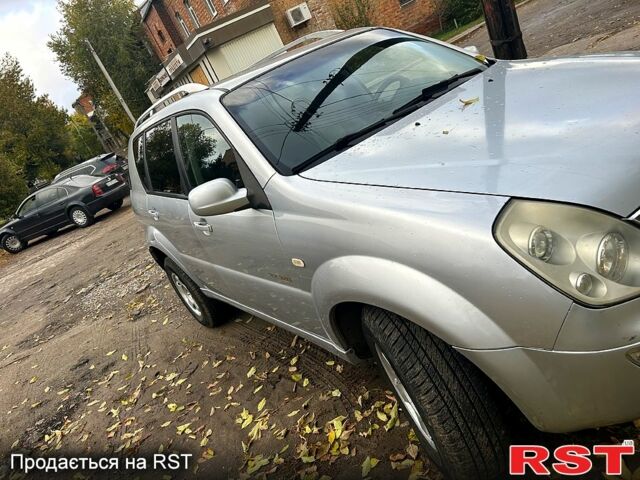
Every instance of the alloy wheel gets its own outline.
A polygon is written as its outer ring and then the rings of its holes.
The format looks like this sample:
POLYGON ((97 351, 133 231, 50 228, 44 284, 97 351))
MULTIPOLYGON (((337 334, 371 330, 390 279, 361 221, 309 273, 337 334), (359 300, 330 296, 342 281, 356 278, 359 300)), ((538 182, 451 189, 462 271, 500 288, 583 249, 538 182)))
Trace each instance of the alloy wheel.
POLYGON ((88 218, 86 213, 82 210, 78 209, 75 209, 72 213, 72 219, 75 224, 79 226, 84 226, 88 222, 88 218))
POLYGON ((187 287, 180 279, 175 273, 171 272, 171 278, 179 294, 184 302, 194 315, 196 315, 199 319, 202 315, 202 312, 199 306, 190 292, 187 287))
POLYGON ((14 251, 19 251, 22 247, 22 245, 20 241, 16 235, 11 235, 5 239, 5 245, 9 250, 14 251))
POLYGON ((422 436, 426 441, 431 449, 436 452, 438 451, 433 436, 420 414, 414 402, 391 364, 378 345, 375 346, 382 366, 386 373, 400 399, 405 410, 412 420, 422 436))

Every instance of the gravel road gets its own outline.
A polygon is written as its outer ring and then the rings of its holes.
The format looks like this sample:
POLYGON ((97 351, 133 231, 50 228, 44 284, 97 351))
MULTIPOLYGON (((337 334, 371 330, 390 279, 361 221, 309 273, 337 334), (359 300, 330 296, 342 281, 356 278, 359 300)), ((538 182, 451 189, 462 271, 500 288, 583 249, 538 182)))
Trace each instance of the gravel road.
MULTIPOLYGON (((518 14, 527 50, 530 57, 570 55, 580 53, 593 53, 628 50, 640 50, 640 1, 636 0, 532 0, 518 8, 518 14)), ((486 29, 483 27, 472 35, 461 40, 459 45, 476 45, 482 53, 493 55, 486 29)))

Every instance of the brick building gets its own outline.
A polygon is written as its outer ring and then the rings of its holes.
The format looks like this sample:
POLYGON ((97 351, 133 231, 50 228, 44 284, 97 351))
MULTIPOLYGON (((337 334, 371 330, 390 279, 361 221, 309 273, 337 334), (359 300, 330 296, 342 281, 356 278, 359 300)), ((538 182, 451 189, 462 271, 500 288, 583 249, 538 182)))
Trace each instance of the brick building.
MULTIPOLYGON (((336 29, 333 2, 353 2, 353 0, 217 0, 147 0, 140 8, 143 25, 151 45, 162 61, 162 68, 149 82, 147 93, 152 101, 177 86, 191 82, 212 84, 242 70, 286 44, 300 37, 316 31, 336 29)), ((371 17, 372 23, 426 34, 437 29, 437 21, 432 0, 370 0, 372 6, 371 17)))
POLYGON ((110 152, 120 149, 127 144, 127 139, 120 135, 113 136, 103 120, 104 112, 95 106, 91 95, 87 93, 82 93, 71 106, 80 114, 86 116, 95 134, 102 146, 105 152, 110 152))

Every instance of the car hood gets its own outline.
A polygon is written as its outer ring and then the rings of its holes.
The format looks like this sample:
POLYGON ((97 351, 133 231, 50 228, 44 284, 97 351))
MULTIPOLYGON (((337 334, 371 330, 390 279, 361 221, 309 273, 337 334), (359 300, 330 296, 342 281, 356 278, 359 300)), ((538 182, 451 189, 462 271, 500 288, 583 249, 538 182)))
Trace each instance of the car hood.
POLYGON ((451 191, 563 201, 592 206, 626 216, 640 207, 640 90, 640 54, 631 53, 531 61, 499 62, 483 73, 438 99, 344 152, 300 175, 314 180, 394 187, 451 191))

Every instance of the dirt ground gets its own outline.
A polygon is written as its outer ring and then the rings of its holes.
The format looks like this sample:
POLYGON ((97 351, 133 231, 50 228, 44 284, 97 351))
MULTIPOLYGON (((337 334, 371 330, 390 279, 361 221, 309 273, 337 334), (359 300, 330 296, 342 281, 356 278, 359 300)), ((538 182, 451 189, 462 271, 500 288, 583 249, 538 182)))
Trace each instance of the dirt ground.
MULTIPOLYGON (((640 1, 636 0, 532 0, 518 8, 518 14, 527 50, 530 57, 571 55, 581 53, 594 53, 631 50, 640 50, 640 1)), ((482 27, 472 35, 459 41, 459 45, 476 45, 483 54, 493 55, 486 28, 482 27)))
POLYGON ((23 452, 35 455, 149 455, 161 451, 193 453, 194 461, 188 476, 238 478, 267 458, 269 463, 257 470, 257 474, 273 471, 280 478, 290 478, 304 469, 337 478, 360 478, 362 462, 369 456, 382 460, 372 471, 372 477, 387 478, 399 473, 405 479, 411 472, 439 477, 419 455, 413 460, 408 422, 392 413, 395 400, 370 364, 349 366, 318 348, 244 313, 218 329, 206 329, 193 320, 178 300, 160 268, 155 265, 144 246, 142 231, 127 203, 121 211, 103 214, 95 225, 87 229, 68 228, 52 238, 40 240, 19 255, 0 254, 0 416, 6 429, 0 435, 0 452, 23 452), (332 429, 344 431, 335 451, 328 451, 327 424, 331 420, 332 429), (395 454, 397 461, 409 460, 393 471, 388 456, 395 454))
MULTIPOLYGON (((157 452, 193 453, 194 459, 187 472, 173 473, 148 472, 109 474, 108 478, 242 478, 249 476, 276 478, 318 478, 324 474, 333 478, 361 478, 364 463, 373 478, 442 478, 423 456, 401 409, 396 420, 395 399, 371 364, 349 365, 290 334, 245 314, 212 331, 200 326, 190 317, 147 252, 140 227, 127 204, 120 211, 100 216, 97 223, 88 229, 69 228, 52 237, 35 242, 24 252, 13 257, 0 251, 0 415, 4 428, 0 434, 0 478, 22 478, 8 469, 8 452, 20 452, 34 456, 149 456, 157 452), (328 442, 337 433, 338 441, 328 442)), ((580 0, 535 0, 521 8, 521 17, 530 53, 538 55, 562 48, 575 51, 597 35, 626 39, 628 47, 618 49, 640 48, 634 36, 640 14, 638 0, 594 1, 580 0)), ((539 436, 534 441, 551 445, 572 442, 590 445, 640 438, 639 431, 632 424, 562 436, 539 436)), ((486 52, 480 31, 462 43, 479 45, 486 52)), ((77 480, 96 476, 86 472, 66 475, 77 480)), ((640 459, 636 458, 629 465, 637 469, 640 459)))

